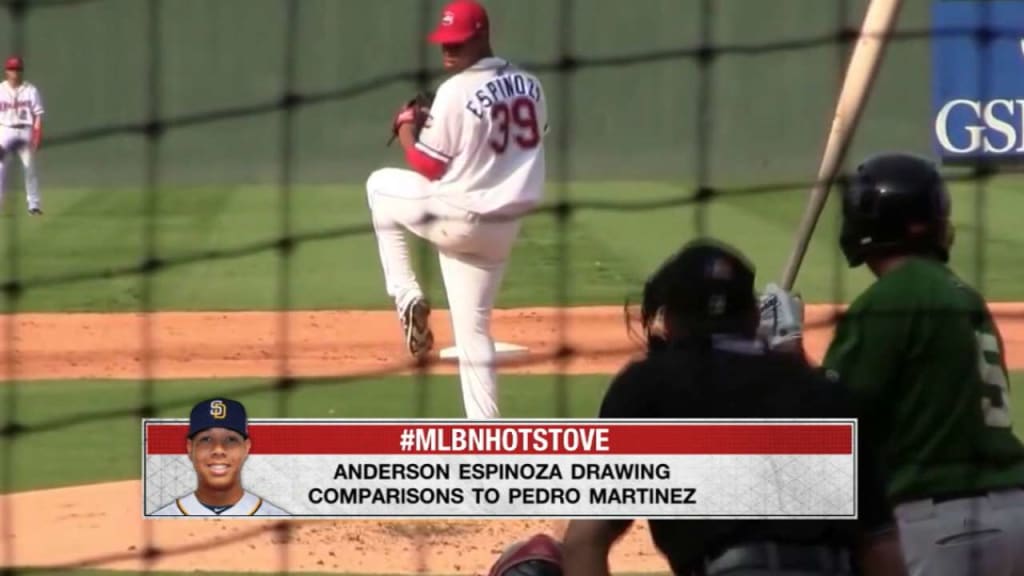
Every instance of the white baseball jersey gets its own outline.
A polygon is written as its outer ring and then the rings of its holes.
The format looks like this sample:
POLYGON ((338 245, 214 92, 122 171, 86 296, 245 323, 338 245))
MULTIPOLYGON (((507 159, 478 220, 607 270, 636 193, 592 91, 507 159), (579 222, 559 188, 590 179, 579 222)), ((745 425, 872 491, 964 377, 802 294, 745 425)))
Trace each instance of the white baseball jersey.
POLYGON ((11 127, 31 127, 36 117, 44 115, 44 109, 40 93, 35 86, 27 82, 22 82, 17 88, 13 87, 6 80, 0 83, 0 125, 11 127))
POLYGON ((218 512, 204 505, 196 498, 195 493, 179 498, 155 512, 154 516, 288 516, 288 513, 264 500, 264 499, 245 490, 243 497, 235 504, 218 512))
POLYGON ((532 208, 542 200, 545 175, 544 137, 548 130, 546 101, 541 84, 536 77, 499 58, 485 58, 469 68, 449 78, 438 87, 429 117, 421 132, 416 147, 423 153, 448 164, 447 170, 437 184, 440 195, 456 206, 479 214, 508 213, 532 208))

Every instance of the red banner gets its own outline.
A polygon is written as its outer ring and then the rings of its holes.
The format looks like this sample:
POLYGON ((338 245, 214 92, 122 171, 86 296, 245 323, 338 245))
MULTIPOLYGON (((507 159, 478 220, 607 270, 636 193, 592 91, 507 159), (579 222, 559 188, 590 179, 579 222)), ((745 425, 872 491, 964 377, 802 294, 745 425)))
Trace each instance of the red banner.
MULTIPOLYGON (((716 424, 712 423, 632 424, 609 422, 605 424, 484 424, 468 423, 464 425, 411 423, 407 425, 335 422, 317 423, 306 422, 286 423, 278 421, 272 423, 252 422, 249 427, 252 443, 251 454, 280 455, 345 454, 634 454, 723 455, 852 454, 854 429, 851 423, 716 424)), ((146 422, 146 455, 186 454, 187 424, 146 422)))

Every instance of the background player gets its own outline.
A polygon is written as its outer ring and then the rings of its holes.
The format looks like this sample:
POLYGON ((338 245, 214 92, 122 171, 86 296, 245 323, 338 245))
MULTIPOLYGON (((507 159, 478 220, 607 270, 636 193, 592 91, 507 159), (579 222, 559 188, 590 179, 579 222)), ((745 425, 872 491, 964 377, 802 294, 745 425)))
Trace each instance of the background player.
POLYGON ((541 202, 545 178, 544 134, 547 127, 546 101, 538 78, 493 55, 489 39, 489 20, 484 8, 472 0, 457 0, 445 6, 441 20, 428 41, 441 45, 444 68, 453 74, 439 86, 425 124, 417 139, 407 109, 398 115, 399 137, 410 170, 388 168, 373 172, 366 185, 388 295, 394 297, 411 355, 420 358, 430 352, 434 340, 429 324, 430 307, 411 267, 404 232, 407 228, 437 248, 459 356, 460 376, 466 416, 473 419, 498 418, 495 352, 490 327, 492 309, 523 216, 541 202))
POLYGON ((197 490, 179 498, 155 512, 156 516, 284 516, 289 514, 243 488, 241 474, 251 446, 247 425, 247 416, 244 406, 236 401, 223 398, 214 398, 196 404, 191 411, 189 432, 186 441, 188 454, 196 473, 197 490))
POLYGON ((31 215, 42 215, 42 210, 34 159, 34 154, 41 142, 42 132, 42 118, 44 110, 40 93, 34 85, 23 80, 22 76, 24 67, 22 59, 17 56, 12 56, 5 61, 5 80, 0 85, 0 203, 3 199, 5 170, 14 153, 18 154, 24 167, 24 173, 28 210, 31 215))
MULTIPOLYGON (((951 199, 940 174, 930 162, 916 156, 898 153, 875 156, 860 165, 842 200, 843 219, 840 246, 851 268, 865 264, 878 279, 853 302, 839 323, 823 363, 856 392, 876 436, 868 440, 879 447, 888 479, 888 494, 895 507, 904 558, 912 575, 1024 575, 1024 448, 1012 430, 1008 378, 1001 337, 983 298, 946 267, 952 242, 951 199)), ((778 326, 800 328, 793 297, 770 285, 765 293, 790 304, 781 308, 778 326)))
MULTIPOLYGON (((854 401, 842 385, 832 380, 797 356, 770 351, 757 337, 759 318, 753 268, 734 248, 712 241, 693 241, 666 261, 644 285, 642 316, 648 352, 644 358, 630 362, 613 380, 600 407, 601 418, 856 418, 854 401)), ((674 574, 799 576, 864 574, 895 575, 904 574, 890 509, 885 500, 883 479, 870 455, 872 447, 859 443, 862 464, 858 467, 858 521, 820 520, 650 520, 650 532, 656 546, 667 558, 674 574)), ((632 520, 573 520, 564 537, 564 568, 566 576, 608 576, 608 552, 633 521, 632 520)))

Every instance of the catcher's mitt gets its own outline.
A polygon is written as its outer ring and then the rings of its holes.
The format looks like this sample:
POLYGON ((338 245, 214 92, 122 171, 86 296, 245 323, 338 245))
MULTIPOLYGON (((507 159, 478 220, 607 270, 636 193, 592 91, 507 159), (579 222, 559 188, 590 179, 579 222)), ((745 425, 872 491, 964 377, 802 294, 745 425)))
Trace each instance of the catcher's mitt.
POLYGON ((429 118, 429 112, 434 99, 434 92, 427 91, 418 93, 403 106, 395 117, 392 124, 391 136, 386 145, 390 146, 397 137, 400 126, 404 124, 412 124, 414 137, 417 137, 429 118))

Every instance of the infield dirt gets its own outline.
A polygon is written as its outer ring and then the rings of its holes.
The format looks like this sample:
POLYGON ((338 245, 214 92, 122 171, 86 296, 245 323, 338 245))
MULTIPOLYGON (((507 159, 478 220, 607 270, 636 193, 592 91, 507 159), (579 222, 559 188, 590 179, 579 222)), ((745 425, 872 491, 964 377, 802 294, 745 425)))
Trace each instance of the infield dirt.
MULTIPOLYGON (((542 530, 560 536, 564 521, 294 521, 280 531, 269 521, 179 520, 144 521, 141 516, 141 484, 129 481, 2 495, 4 565, 53 566, 83 563, 92 568, 186 571, 310 571, 367 574, 484 574, 506 545, 542 530), (182 551, 145 560, 147 544, 166 552, 182 551)), ((158 313, 145 318, 137 314, 23 314, 0 320, 0 377, 6 380, 78 379, 103 378, 132 380, 148 376, 159 379, 346 375, 408 373, 416 368, 406 357, 396 315, 392 312, 334 311, 330 312, 158 313), (142 348, 144 328, 150 332, 149 347, 142 348)), ((495 310, 493 326, 496 339, 529 347, 530 355, 503 364, 502 373, 614 374, 639 348, 629 337, 621 307, 495 310), (559 350, 571 350, 571 356, 559 358, 559 350)), ((640 522, 613 551, 612 567, 615 572, 664 572, 668 568, 651 544, 645 523, 640 522)), ((1024 369, 1024 304, 992 304, 1002 332, 1011 369, 1024 369)), ((806 323, 820 326, 806 331, 808 355, 819 361, 832 332, 828 321, 838 308, 809 305, 806 323)), ((446 312, 436 311, 433 318, 438 350, 453 343, 446 312)), ((456 365, 444 361, 426 368, 434 373, 453 373, 456 365)))

